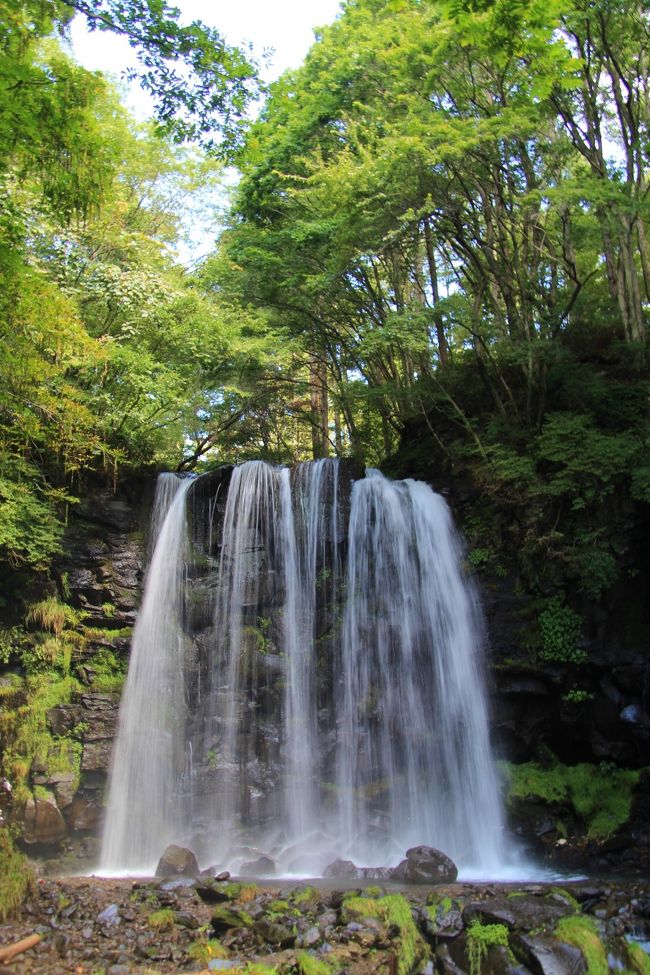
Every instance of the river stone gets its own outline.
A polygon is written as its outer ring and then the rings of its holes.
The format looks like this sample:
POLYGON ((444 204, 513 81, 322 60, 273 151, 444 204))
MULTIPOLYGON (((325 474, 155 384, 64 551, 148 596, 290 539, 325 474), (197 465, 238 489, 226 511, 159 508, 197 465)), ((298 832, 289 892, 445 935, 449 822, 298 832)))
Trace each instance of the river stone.
POLYGON ((464 926, 462 913, 459 905, 453 901, 448 904, 443 902, 420 909, 420 916, 423 928, 430 939, 451 939, 457 937, 463 930, 464 926))
POLYGON ((544 898, 529 896, 518 896, 513 898, 501 897, 493 898, 480 902, 474 902, 467 905, 463 912, 466 924, 477 918, 484 924, 503 924, 510 930, 540 930, 544 928, 554 928, 561 918, 574 913, 573 907, 566 901, 561 903, 544 898))
POLYGON ((58 807, 53 799, 44 798, 28 799, 24 809, 23 817, 24 825, 23 838, 26 843, 31 844, 42 843, 47 844, 60 842, 66 835, 66 824, 58 807))
POLYGON ((407 850, 406 857, 391 873, 392 879, 403 881, 407 883, 450 883, 456 880, 458 872, 456 865, 447 855, 432 847, 421 845, 407 850))
POLYGON ((175 845, 170 845, 165 850, 160 860, 156 869, 156 876, 161 877, 174 876, 179 875, 191 877, 196 877, 200 874, 198 863, 194 854, 191 850, 175 845))
POLYGON ((579 949, 556 939, 539 935, 521 935, 516 938, 516 947, 519 953, 524 955, 526 963, 534 975, 584 975, 587 969, 585 960, 579 949))
POLYGON ((206 878, 201 878, 196 884, 196 892, 204 903, 217 903, 226 902, 231 899, 229 893, 219 883, 206 878))
POLYGON ((255 931, 262 940, 268 944, 280 948, 288 948, 293 946, 296 941, 296 933, 288 925, 278 922, 270 921, 264 918, 255 922, 255 931))
POLYGON ((117 904, 112 904, 107 907, 99 914, 98 914, 96 919, 99 924, 106 926, 114 926, 119 925, 120 921, 119 908, 117 904))

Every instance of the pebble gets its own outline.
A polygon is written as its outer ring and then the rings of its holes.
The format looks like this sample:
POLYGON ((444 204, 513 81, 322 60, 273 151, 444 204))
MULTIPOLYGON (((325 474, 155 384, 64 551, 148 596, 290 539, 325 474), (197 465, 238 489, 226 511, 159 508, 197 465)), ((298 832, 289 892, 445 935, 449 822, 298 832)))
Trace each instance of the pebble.
POLYGON ((115 904, 111 904, 98 915, 96 919, 98 923, 109 927, 120 924, 119 907, 115 904))

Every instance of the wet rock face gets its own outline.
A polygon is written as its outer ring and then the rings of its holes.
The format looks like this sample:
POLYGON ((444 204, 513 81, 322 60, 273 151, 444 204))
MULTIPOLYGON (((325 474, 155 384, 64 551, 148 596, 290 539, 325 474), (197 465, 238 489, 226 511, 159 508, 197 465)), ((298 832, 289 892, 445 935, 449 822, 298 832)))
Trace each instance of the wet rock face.
POLYGON ((66 834, 66 824, 55 800, 53 795, 51 798, 38 797, 27 801, 23 815, 24 820, 23 841, 28 844, 45 844, 58 843, 66 834))
POLYGON ((112 630, 132 626, 135 621, 140 600, 146 553, 146 541, 154 478, 144 477, 124 480, 115 494, 104 486, 89 490, 79 506, 73 511, 64 541, 64 554, 56 568, 65 582, 69 603, 87 613, 86 622, 90 626, 112 630))
POLYGON ((73 673, 89 689, 74 698, 71 703, 54 707, 47 714, 49 730, 55 738, 67 738, 72 748, 80 748, 80 772, 56 772, 44 767, 32 766, 29 783, 35 791, 35 798, 28 803, 19 822, 25 843, 55 855, 73 847, 84 854, 95 847, 85 839, 99 834, 102 825, 104 796, 118 719, 119 694, 92 691, 97 669, 92 660, 108 652, 126 664, 130 645, 130 635, 140 601, 146 553, 146 537, 154 477, 126 480, 114 494, 107 486, 91 487, 79 506, 72 510, 63 545, 64 553, 53 569, 65 601, 83 614, 83 625, 90 633, 83 646, 81 659, 75 658, 73 673))
MULTIPOLYGON (((570 764, 606 761, 630 767, 642 766, 650 749, 650 661, 646 652, 647 640, 641 629, 636 644, 626 639, 626 633, 635 631, 626 615, 631 595, 627 590, 612 595, 608 608, 585 602, 581 609, 583 624, 582 637, 587 659, 577 667, 570 663, 538 660, 526 645, 535 634, 535 614, 529 595, 519 592, 514 574, 500 577, 477 573, 476 579, 488 627, 491 676, 493 738, 499 752, 510 761, 522 762, 534 759, 540 744, 547 746, 563 763, 570 764), (583 699, 572 697, 570 692, 577 686, 585 694, 583 699)), ((630 611, 633 615, 641 610, 644 618, 647 594, 633 596, 630 611)))

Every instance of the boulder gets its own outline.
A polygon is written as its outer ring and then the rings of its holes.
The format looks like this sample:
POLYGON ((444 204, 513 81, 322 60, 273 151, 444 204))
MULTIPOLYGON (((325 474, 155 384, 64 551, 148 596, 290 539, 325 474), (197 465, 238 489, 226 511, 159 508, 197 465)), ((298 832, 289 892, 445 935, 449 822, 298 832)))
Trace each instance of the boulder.
POLYGON ((358 869, 352 861, 348 860, 337 859, 328 865, 325 869, 323 875, 326 878, 356 879, 358 875, 358 869))
POLYGON ((251 915, 246 911, 237 909, 231 906, 220 906, 215 910, 211 921, 213 929, 218 937, 231 929, 252 927, 253 922, 251 915))
POLYGON ((198 863, 194 854, 191 850, 175 845, 170 845, 165 850, 158 864, 156 871, 156 877, 178 876, 198 877, 200 873, 198 863))
POLYGON ((463 917, 468 924, 477 919, 483 924, 502 924, 512 931, 552 929, 556 926, 560 919, 573 913, 574 909, 569 901, 536 897, 523 895, 512 898, 504 897, 490 898, 484 901, 471 903, 466 906, 463 917))
POLYGON ((262 855, 258 859, 242 863, 239 874, 243 877, 264 877, 276 874, 276 866, 274 861, 270 857, 262 855))
POLYGON ((587 969, 586 963, 580 950, 573 946, 551 937, 542 935, 529 935, 521 935, 517 940, 518 953, 524 957, 529 968, 536 975, 584 975, 587 969))
POLYGON ((29 844, 35 844, 39 843, 48 844, 60 842, 66 836, 66 825, 62 815, 53 798, 36 798, 27 800, 23 815, 24 828, 22 839, 29 844))
POLYGON ((406 853, 406 859, 390 872, 392 879, 408 883, 451 883, 456 880, 458 872, 456 865, 447 855, 432 847, 422 845, 409 849, 406 853))

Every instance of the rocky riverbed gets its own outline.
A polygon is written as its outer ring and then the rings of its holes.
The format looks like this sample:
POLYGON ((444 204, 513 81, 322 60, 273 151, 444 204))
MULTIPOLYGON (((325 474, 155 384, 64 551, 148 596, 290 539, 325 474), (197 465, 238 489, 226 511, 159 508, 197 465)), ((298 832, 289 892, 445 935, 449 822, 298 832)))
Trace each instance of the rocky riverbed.
POLYGON ((368 887, 340 880, 302 884, 183 878, 138 880, 90 877, 40 878, 16 920, 0 926, 0 941, 4 946, 36 932, 41 941, 0 970, 2 975, 123 975, 226 971, 251 975, 537 975, 579 975, 618 971, 646 975, 650 970, 650 956, 645 953, 650 935, 650 883, 571 882, 560 885, 535 883, 514 885, 457 883, 431 886, 387 884, 368 887))

